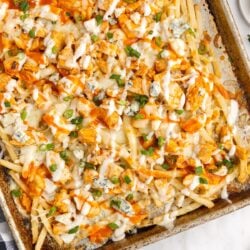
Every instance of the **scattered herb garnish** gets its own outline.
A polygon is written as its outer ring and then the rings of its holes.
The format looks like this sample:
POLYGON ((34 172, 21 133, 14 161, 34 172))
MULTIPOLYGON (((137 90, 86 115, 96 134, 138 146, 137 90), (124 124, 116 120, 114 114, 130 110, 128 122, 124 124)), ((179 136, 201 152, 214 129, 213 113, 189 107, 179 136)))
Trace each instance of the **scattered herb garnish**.
POLYGON ((71 121, 72 124, 77 125, 81 124, 83 120, 83 119, 80 115, 79 117, 73 118, 71 121))
POLYGON ((161 47, 162 43, 162 38, 160 37, 156 37, 155 40, 155 44, 159 47, 161 47))
POLYGON ((148 156, 152 156, 154 153, 154 148, 152 147, 150 147, 146 150, 147 149, 141 150, 141 154, 148 156))
POLYGON ((205 46, 204 42, 201 42, 198 49, 198 53, 201 55, 205 55, 208 51, 206 45, 205 46))
POLYGON ((78 136, 78 132, 76 131, 71 131, 69 135, 71 138, 77 138, 78 136))
POLYGON ((199 180, 200 184, 208 184, 208 183, 207 179, 200 177, 199 180))
POLYGON ((137 113, 133 118, 136 120, 144 119, 145 117, 145 115, 140 113, 137 113))
POLYGON ((9 101, 5 101, 4 104, 5 107, 7 108, 11 107, 11 103, 9 101))
POLYGON ((63 101, 67 102, 73 99, 73 96, 67 96, 63 98, 63 101))
POLYGON ((144 95, 138 95, 140 94, 136 95, 134 98, 136 102, 137 101, 139 104, 141 108, 145 106, 149 99, 148 96, 144 95))
POLYGON ((125 86, 125 82, 121 79, 121 75, 117 74, 112 74, 110 77, 110 79, 112 79, 116 81, 119 87, 124 87, 125 86))
POLYGON ((184 112, 184 110, 180 109, 174 111, 179 115, 182 115, 184 112))
POLYGON ((108 32, 106 36, 107 36, 108 39, 112 39, 113 37, 113 33, 109 32, 108 32))
POLYGON ((201 175, 203 172, 203 167, 202 166, 199 166, 195 167, 195 174, 197 175, 201 175))
POLYGON ((120 209, 121 204, 121 200, 116 200, 112 199, 110 203, 110 207, 116 208, 120 209))
POLYGON ((155 22, 160 22, 162 16, 162 12, 158 12, 154 17, 155 18, 153 18, 155 22))
POLYGON ((21 195, 22 194, 20 189, 13 189, 15 190, 11 190, 11 195, 15 197, 20 197, 21 195))
POLYGON ((24 108, 21 112, 20 116, 23 121, 27 118, 27 112, 24 108))
POLYGON ((124 178, 124 180, 126 184, 130 184, 132 180, 131 180, 129 176, 126 175, 124 178))
POLYGON ((129 201, 133 200, 133 198, 134 198, 132 193, 131 193, 126 196, 126 200, 129 201))
POLYGON ((79 226, 77 226, 73 228, 68 231, 68 234, 73 234, 75 233, 79 230, 79 226))
POLYGON ((139 52, 131 47, 132 46, 127 46, 126 48, 125 46, 125 51, 127 55, 127 56, 132 57, 140 58, 141 55, 140 52, 139 52))
POLYGON ((67 151, 65 150, 66 151, 61 151, 59 154, 61 158, 61 159, 66 160, 67 160, 68 155, 67 157, 67 151))
POLYGON ((84 168, 85 167, 87 169, 94 169, 95 167, 95 165, 89 162, 85 162, 84 168))
POLYGON ((52 47, 52 52, 53 54, 57 54, 58 52, 58 48, 55 46, 52 47))
POLYGON ((71 109, 66 110, 63 114, 63 117, 67 119, 71 118, 73 115, 73 110, 71 109))
POLYGON ((122 0, 125 2, 130 4, 133 3, 137 2, 139 0, 122 0))
POLYGON ((162 168, 166 170, 168 170, 170 168, 169 164, 165 163, 161 165, 162 168))
POLYGON ((30 38, 35 38, 35 29, 33 28, 28 32, 30 33, 28 33, 30 38))
POLYGON ((51 164, 49 168, 51 172, 55 172, 57 169, 57 164, 52 164, 52 166, 51 164))
POLYGON ((157 143, 159 147, 162 147, 165 143, 165 139, 164 138, 160 136, 160 137, 157 138, 157 143))
POLYGON ((99 40, 99 37, 97 35, 93 34, 92 36, 91 34, 91 41, 95 43, 95 42, 99 40))
POLYGON ((20 2, 19 1, 18 5, 21 11, 26 12, 29 10, 29 4, 27 0, 24 0, 20 2))
POLYGON ((93 196, 96 197, 101 197, 102 195, 102 191, 98 189, 92 189, 91 191, 93 196))
POLYGON ((118 184, 120 181, 118 177, 116 176, 112 176, 110 179, 110 181, 114 184, 118 184))
POLYGON ((187 32, 191 35, 195 37, 196 35, 195 36, 195 32, 192 28, 188 28, 190 29, 187 29, 187 32))
POLYGON ((54 206, 52 206, 49 211, 47 215, 50 216, 52 216, 57 210, 58 209, 54 206))
POLYGON ((29 14, 26 13, 22 15, 21 14, 20 19, 23 21, 30 16, 29 15, 29 14))
POLYGON ((95 18, 96 22, 98 26, 102 24, 103 20, 103 16, 99 15, 98 14, 95 18))
POLYGON ((50 151, 54 149, 55 145, 53 143, 50 143, 46 144, 42 144, 39 146, 39 150, 45 152, 46 151, 50 151))
POLYGON ((119 227, 116 223, 112 222, 113 223, 109 223, 108 226, 110 228, 113 230, 118 229, 116 228, 120 228, 119 227))

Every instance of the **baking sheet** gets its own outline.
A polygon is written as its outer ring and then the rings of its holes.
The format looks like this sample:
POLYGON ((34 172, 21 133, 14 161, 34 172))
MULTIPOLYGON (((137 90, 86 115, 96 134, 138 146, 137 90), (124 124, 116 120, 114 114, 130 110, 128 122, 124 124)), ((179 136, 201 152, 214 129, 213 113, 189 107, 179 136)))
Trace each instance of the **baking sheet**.
MULTIPOLYGON (((246 53, 236 27, 226 0, 206 0, 215 18, 225 45, 233 64, 234 68, 231 67, 230 60, 225 54, 225 47, 220 43, 220 48, 216 48, 215 52, 220 59, 222 54, 226 57, 219 63, 223 65, 222 72, 224 83, 237 87, 237 83, 238 81, 245 91, 248 102, 250 104, 250 67, 249 63, 245 57, 246 53)), ((101 248, 106 250, 117 249, 135 249, 178 233, 229 213, 246 206, 250 204, 250 190, 247 190, 231 196, 232 203, 230 204, 225 201, 219 200, 213 209, 201 208, 193 212, 183 216, 177 219, 173 230, 169 231, 159 226, 155 226, 139 230, 137 234, 130 235, 122 241, 109 243, 101 248)), ((30 233, 26 228, 25 223, 21 218, 10 196, 7 184, 6 184, 7 176, 6 172, 2 170, 0 172, 0 183, 5 183, 6 185, 0 185, 0 202, 17 244, 18 248, 22 250, 32 248, 31 242, 30 233)), ((205 0, 201 0, 200 3, 202 7, 202 13, 209 32, 214 37, 218 32, 216 26, 205 2, 205 0)))

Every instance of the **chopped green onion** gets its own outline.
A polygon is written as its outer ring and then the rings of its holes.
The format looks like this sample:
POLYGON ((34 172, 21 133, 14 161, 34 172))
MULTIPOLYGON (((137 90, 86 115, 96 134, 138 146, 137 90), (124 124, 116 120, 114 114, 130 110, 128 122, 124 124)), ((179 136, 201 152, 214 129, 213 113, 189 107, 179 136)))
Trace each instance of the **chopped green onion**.
POLYGON ((199 166, 195 167, 195 174, 197 175, 201 175, 203 172, 203 167, 202 166, 199 166))
POLYGON ((28 32, 30 33, 28 33, 30 38, 35 38, 35 29, 33 28, 28 32))
POLYGON ((133 118, 136 120, 144 119, 145 117, 145 115, 140 113, 136 114, 133 118))
POLYGON ((161 165, 162 168, 166 170, 168 170, 170 168, 169 164, 165 163, 161 165))
POLYGON ((126 196, 126 200, 129 201, 133 200, 133 198, 134 198, 132 193, 131 193, 126 196))
POLYGON ((110 203, 110 206, 114 208, 118 208, 119 209, 121 205, 121 200, 116 200, 112 199, 110 203))
POLYGON ((24 108, 21 112, 20 116, 22 120, 25 120, 27 117, 27 112, 24 108))
POLYGON ((200 184, 208 184, 208 183, 207 179, 200 177, 199 180, 200 184))
POLYGON ((65 150, 66 151, 61 151, 59 154, 61 159, 66 160, 67 160, 68 155, 67 157, 67 151, 65 150))
POLYGON ((85 167, 87 169, 94 169, 95 167, 95 165, 89 162, 85 162, 84 168, 85 167))
POLYGON ((71 118, 73 115, 73 109, 69 109, 67 110, 63 113, 63 117, 67 119, 71 118))
POLYGON ((13 189, 15 190, 11 190, 11 195, 15 197, 20 197, 21 195, 22 194, 20 189, 13 189))
POLYGON ((102 195, 102 191, 98 189, 92 189, 92 191, 91 191, 94 197, 101 197, 102 195))
POLYGON ((57 210, 58 209, 54 206, 52 206, 49 211, 47 215, 50 216, 52 216, 57 210))
POLYGON ((149 100, 148 96, 144 95, 138 95, 140 94, 136 95, 134 98, 136 102, 137 101, 142 109, 143 106, 144 107, 149 100))
POLYGON ((150 147, 146 150, 141 150, 141 154, 148 156, 152 156, 154 153, 154 148, 152 147, 150 147))
POLYGON ((79 117, 73 118, 71 121, 72 124, 77 125, 81 124, 83 120, 83 119, 80 115, 79 117))
POLYGON ((153 30, 150 30, 148 34, 151 35, 153 34, 153 30))
POLYGON ((175 111, 178 115, 182 115, 184 112, 184 110, 180 109, 179 110, 175 110, 175 111))
POLYGON ((98 14, 95 18, 96 21, 98 26, 101 24, 102 24, 103 20, 103 16, 99 15, 98 14))
POLYGON ((29 10, 29 4, 27 0, 24 0, 19 3, 19 7, 21 11, 26 12, 29 10))
POLYGON ((112 222, 113 223, 109 223, 108 226, 110 228, 113 230, 118 229, 116 228, 120 228, 119 227, 116 223, 112 222))
POLYGON ((165 139, 164 138, 160 136, 160 137, 157 138, 157 143, 159 147, 162 147, 165 143, 165 139))
POLYGON ((142 134, 143 139, 144 141, 148 141, 148 135, 146 134, 142 134))
POLYGON ((5 101, 4 104, 5 107, 7 108, 11 107, 11 103, 9 101, 5 101))
POLYGON ((225 159, 222 161, 223 165, 224 165, 228 168, 232 168, 233 166, 233 161, 225 159))
POLYGON ((186 30, 188 31, 187 32, 194 37, 196 36, 195 33, 195 31, 191 28, 190 28, 186 30))
POLYGON ((23 21, 30 16, 29 15, 29 14, 26 13, 22 15, 21 14, 20 19, 23 21))
POLYGON ((57 169, 57 164, 52 164, 52 166, 51 164, 49 168, 51 172, 55 172, 57 169))
POLYGON ((126 175, 124 178, 124 181, 128 184, 130 184, 132 181, 129 176, 126 175))
POLYGON ((71 15, 71 13, 70 12, 66 12, 66 14, 69 18, 71 15))
POLYGON ((127 102, 125 100, 121 100, 117 102, 119 103, 118 104, 122 106, 125 106, 127 102))
POLYGON ((158 12, 154 17, 155 18, 153 18, 155 22, 160 22, 162 16, 162 12, 158 12))
POLYGON ((137 2, 137 0, 122 0, 125 2, 130 4, 133 3, 137 2))
POLYGON ((106 36, 107 36, 108 39, 112 39, 113 37, 113 33, 109 32, 108 32, 106 36))
POLYGON ((223 150, 224 148, 223 144, 219 144, 218 147, 219 149, 223 150))
POLYGON ((127 56, 132 57, 140 58, 141 54, 136 50, 131 47, 132 46, 127 46, 126 48, 125 46, 125 51, 127 55, 127 56))
POLYGON ((124 87, 125 86, 125 82, 121 80, 121 75, 117 74, 112 74, 110 77, 110 79, 112 79, 116 81, 119 87, 124 87))
POLYGON ((64 99, 62 100, 67 102, 73 99, 73 96, 67 96, 63 98, 64 99))
POLYGON ((7 52, 10 57, 18 55, 18 54, 24 52, 22 50, 18 49, 9 49, 11 50, 7 50, 9 51, 7 52))
POLYGON ((155 39, 155 43, 159 48, 162 44, 162 38, 160 37, 156 37, 155 39))
POLYGON ((79 226, 77 226, 73 228, 68 231, 68 234, 74 234, 79 230, 79 226))
POLYGON ((204 42, 201 42, 198 49, 198 53, 201 55, 205 55, 208 51, 206 45, 205 46, 204 42))
POLYGON ((118 177, 116 176, 112 176, 110 179, 110 181, 114 184, 118 184, 120 181, 118 177))
POLYGON ((58 48, 55 46, 52 47, 52 52, 53 54, 57 54, 58 52, 58 48))
POLYGON ((39 150, 42 151, 49 151, 54 149, 54 147, 55 147, 53 143, 50 143, 46 144, 42 144, 39 146, 39 150))
POLYGON ((71 131, 69 135, 71 138, 77 138, 78 136, 78 132, 76 131, 71 131))
POLYGON ((91 41, 95 43, 95 42, 99 40, 99 37, 97 35, 93 34, 92 36, 91 34, 91 41))

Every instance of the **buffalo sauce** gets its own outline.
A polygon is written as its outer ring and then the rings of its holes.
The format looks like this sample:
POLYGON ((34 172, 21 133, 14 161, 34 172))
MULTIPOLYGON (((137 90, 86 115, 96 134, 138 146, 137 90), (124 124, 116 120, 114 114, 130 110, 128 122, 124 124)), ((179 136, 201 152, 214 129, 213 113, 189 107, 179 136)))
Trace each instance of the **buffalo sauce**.
MULTIPOLYGON (((8 3, 9 7, 9 9, 19 9, 19 7, 17 3, 16 5, 14 0, 4 0, 2 1, 8 3)), ((29 6, 31 7, 35 7, 36 3, 35 4, 35 0, 28 0, 29 6)))

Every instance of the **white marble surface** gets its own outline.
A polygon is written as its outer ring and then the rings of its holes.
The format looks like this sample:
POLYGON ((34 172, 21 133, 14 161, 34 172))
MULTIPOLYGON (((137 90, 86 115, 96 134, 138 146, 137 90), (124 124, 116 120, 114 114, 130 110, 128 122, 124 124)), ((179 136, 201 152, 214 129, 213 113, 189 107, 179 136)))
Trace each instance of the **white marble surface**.
MULTIPOLYGON (((155 243, 141 249, 146 250, 250 250, 250 206, 223 217, 174 236, 156 243, 155 243)), ((239 29, 243 41, 250 61, 250 43, 247 38, 247 34, 250 34, 250 26, 244 20, 240 12, 238 5, 238 0, 228 0, 232 12, 239 29)), ((214 0, 218 2, 222 0, 214 0)), ((250 8, 248 12, 250 16, 250 8)))

